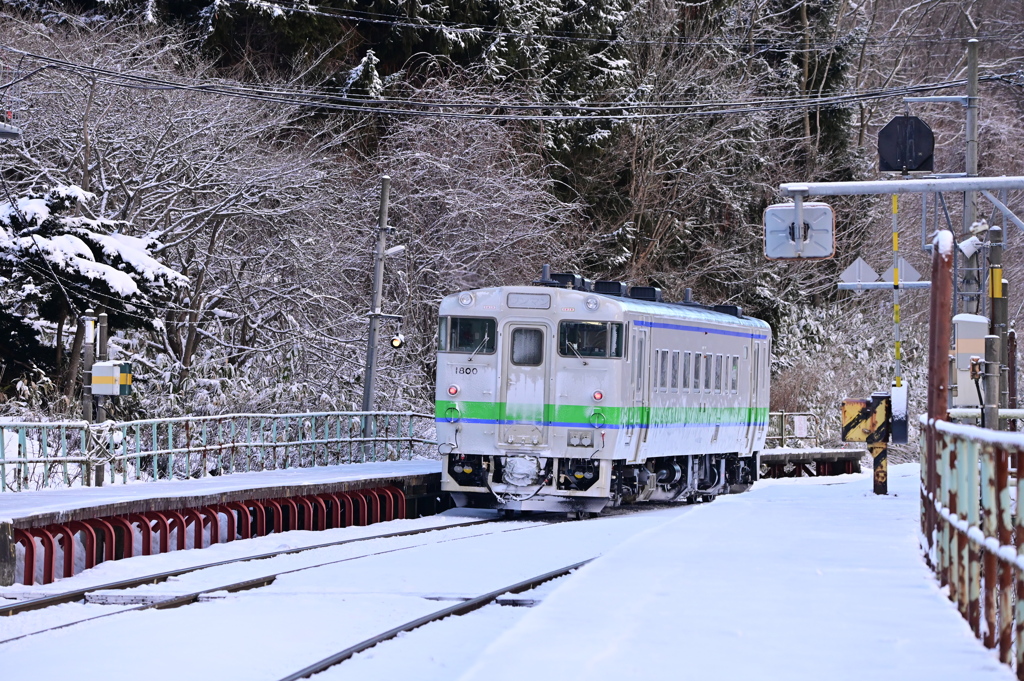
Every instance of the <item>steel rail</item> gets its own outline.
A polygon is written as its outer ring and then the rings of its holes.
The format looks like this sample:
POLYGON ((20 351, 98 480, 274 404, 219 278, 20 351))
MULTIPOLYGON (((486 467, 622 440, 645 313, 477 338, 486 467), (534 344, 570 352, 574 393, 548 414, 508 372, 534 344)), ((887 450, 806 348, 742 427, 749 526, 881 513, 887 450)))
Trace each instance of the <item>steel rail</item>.
MULTIPOLYGON (((122 609, 26 633, 6 639, 0 640, 0 645, 45 633, 92 621, 126 613, 152 609, 157 610, 170 609, 198 602, 203 595, 216 592, 225 592, 232 593, 271 585, 280 576, 376 556, 424 547, 430 544, 420 544, 390 549, 296 568, 225 585, 220 585, 150 603, 122 609)), ((503 517, 486 520, 460 524, 444 528, 462 527, 503 521, 503 517)), ((484 536, 479 534, 444 540, 438 543, 468 539, 484 536)), ((520 531, 538 526, 532 524, 525 527, 512 528, 503 532, 520 531)), ((294 549, 274 554, 295 553, 294 549)), ((552 522, 546 522, 539 525, 544 527, 552 522)), ((215 565, 241 561, 235 560, 215 565)), ((415 534, 419 532, 407 532, 406 534, 415 534)), ((88 591, 98 590, 94 588, 88 591)))
POLYGON ((133 588, 147 584, 158 584, 170 578, 201 570, 237 563, 267 559, 279 556, 377 539, 383 539, 413 535, 462 527, 467 527, 499 521, 501 517, 463 523, 457 523, 349 539, 235 558, 222 561, 168 571, 104 584, 96 585, 0 607, 0 616, 9 616, 24 612, 70 602, 83 601, 89 592, 133 588))
POLYGON ((380 643, 394 638, 401 634, 450 616, 467 614, 493 602, 503 595, 509 593, 520 593, 536 587, 546 582, 566 575, 592 561, 593 558, 516 583, 482 595, 410 621, 347 648, 279 680, 280 681, 295 681, 306 678, 347 660, 357 653, 364 651, 380 643))

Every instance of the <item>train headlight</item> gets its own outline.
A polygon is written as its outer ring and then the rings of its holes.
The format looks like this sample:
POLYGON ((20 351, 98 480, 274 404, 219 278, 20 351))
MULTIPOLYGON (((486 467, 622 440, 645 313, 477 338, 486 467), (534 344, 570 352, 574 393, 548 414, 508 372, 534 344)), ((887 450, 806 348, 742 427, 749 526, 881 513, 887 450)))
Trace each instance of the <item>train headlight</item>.
POLYGON ((472 467, 468 465, 464 465, 462 469, 462 472, 466 474, 470 474, 474 471, 472 467))
POLYGON ((448 389, 448 393, 450 396, 454 396, 458 394, 459 392, 459 387, 455 385, 451 385, 448 389))
POLYGON ((580 480, 584 478, 585 474, 582 470, 576 470, 574 473, 574 477, 578 480, 580 480))
POLYGON ((472 304, 474 299, 471 293, 464 292, 459 295, 458 300, 459 303, 464 306, 468 306, 472 304))
POLYGON ((595 391, 593 394, 593 399, 596 401, 602 401, 604 396, 602 391, 595 391))
POLYGON ((599 301, 594 297, 588 297, 585 301, 585 305, 588 310, 592 311, 596 311, 599 307, 599 301))

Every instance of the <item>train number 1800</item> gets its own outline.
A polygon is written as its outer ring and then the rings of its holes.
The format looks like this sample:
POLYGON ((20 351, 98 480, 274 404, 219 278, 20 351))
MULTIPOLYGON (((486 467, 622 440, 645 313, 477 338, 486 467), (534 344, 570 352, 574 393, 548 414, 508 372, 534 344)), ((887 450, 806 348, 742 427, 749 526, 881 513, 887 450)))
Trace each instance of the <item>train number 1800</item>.
POLYGON ((464 375, 475 375, 479 372, 477 367, 452 366, 452 368, 455 374, 464 375))

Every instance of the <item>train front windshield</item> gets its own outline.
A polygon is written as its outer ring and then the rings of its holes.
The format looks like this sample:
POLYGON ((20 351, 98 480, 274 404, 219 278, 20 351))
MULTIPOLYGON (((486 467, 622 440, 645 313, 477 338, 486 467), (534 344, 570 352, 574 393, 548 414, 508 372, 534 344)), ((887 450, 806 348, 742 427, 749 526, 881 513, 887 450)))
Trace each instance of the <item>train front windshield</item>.
POLYGON ((439 351, 446 352, 492 354, 495 350, 496 342, 496 323, 494 319, 488 318, 458 317, 442 317, 439 322, 438 347, 439 351))

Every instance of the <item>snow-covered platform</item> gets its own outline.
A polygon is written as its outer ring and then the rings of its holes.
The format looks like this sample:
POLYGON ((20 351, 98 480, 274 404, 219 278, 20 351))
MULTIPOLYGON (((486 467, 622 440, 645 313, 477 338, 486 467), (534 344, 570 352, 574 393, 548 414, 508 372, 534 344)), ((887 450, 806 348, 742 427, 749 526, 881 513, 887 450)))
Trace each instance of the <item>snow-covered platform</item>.
POLYGON ((440 462, 432 460, 406 460, 241 473, 190 480, 146 482, 100 487, 83 487, 0 494, 0 521, 22 528, 38 527, 88 518, 214 505, 246 500, 313 495, 326 492, 339 492, 368 487, 394 485, 400 488, 410 497, 433 493, 440 483, 440 462))
POLYGON ((872 495, 870 474, 760 481, 748 493, 722 498, 633 537, 579 571, 484 651, 462 681, 520 681, 525 678, 605 679, 840 680, 1010 681, 1015 675, 978 642, 925 566, 919 546, 919 475, 916 463, 890 467, 889 496, 872 495))

